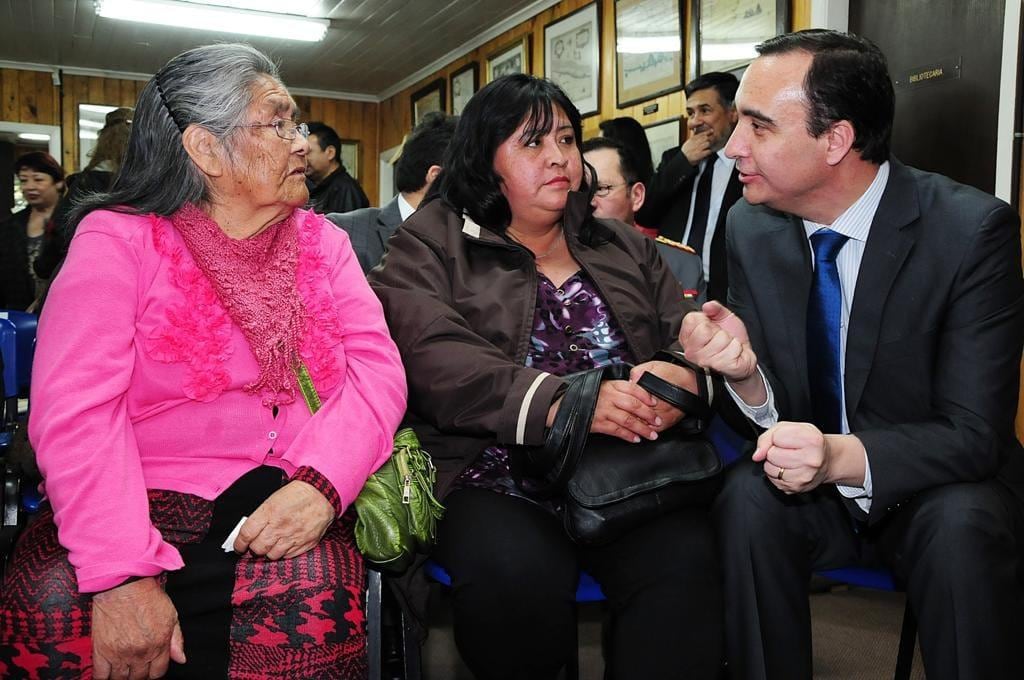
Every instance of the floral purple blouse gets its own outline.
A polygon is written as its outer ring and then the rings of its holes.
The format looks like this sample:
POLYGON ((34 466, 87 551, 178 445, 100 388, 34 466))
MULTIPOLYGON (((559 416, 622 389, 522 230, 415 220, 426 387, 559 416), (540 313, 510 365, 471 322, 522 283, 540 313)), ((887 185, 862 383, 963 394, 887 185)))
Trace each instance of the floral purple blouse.
MULTIPOLYGON (((561 376, 607 365, 632 361, 623 333, 590 277, 580 269, 559 287, 538 271, 538 288, 532 335, 525 365, 561 376)), ((463 472, 451 488, 484 488, 534 501, 519 490, 510 473, 508 449, 502 446, 492 446, 485 449, 463 472)))

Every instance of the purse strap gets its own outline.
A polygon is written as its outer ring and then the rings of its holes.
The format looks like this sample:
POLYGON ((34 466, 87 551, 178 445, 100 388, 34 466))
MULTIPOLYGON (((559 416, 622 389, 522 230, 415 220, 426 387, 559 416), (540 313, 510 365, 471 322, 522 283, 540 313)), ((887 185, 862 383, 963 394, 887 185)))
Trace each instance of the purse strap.
POLYGON ((292 365, 296 378, 304 399, 311 413, 315 415, 322 405, 320 398, 307 367, 300 357, 296 357, 292 365))
MULTIPOLYGON (((534 468, 548 469, 540 479, 525 477, 517 481, 523 490, 536 498, 550 498, 560 493, 571 478, 585 449, 603 380, 628 380, 632 366, 625 364, 613 364, 564 377, 568 385, 543 446, 526 448, 526 454, 534 468)), ((637 384, 653 395, 683 411, 687 415, 676 426, 686 434, 698 434, 703 432, 713 412, 708 400, 709 392, 701 377, 703 371, 697 368, 698 372, 698 395, 683 389, 649 372, 643 374, 637 384)))

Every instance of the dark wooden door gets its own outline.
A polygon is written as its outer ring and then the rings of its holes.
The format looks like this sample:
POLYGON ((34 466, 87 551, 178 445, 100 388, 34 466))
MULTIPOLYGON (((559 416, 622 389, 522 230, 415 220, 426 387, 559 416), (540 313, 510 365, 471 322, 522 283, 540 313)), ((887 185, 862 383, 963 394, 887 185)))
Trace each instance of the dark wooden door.
POLYGON ((874 41, 887 56, 896 91, 896 117, 893 134, 893 153, 904 163, 943 174, 991 193, 995 190, 998 105, 1004 11, 1004 0, 850 0, 850 31, 874 41))

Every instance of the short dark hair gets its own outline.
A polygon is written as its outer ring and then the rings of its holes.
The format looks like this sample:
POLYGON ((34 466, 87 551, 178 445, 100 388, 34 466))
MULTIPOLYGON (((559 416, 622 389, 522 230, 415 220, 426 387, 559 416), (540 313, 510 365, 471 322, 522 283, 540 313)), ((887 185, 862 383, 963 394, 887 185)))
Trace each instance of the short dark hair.
POLYGON ((629 150, 636 173, 636 180, 649 183, 654 173, 654 166, 649 143, 643 126, 634 118, 624 116, 600 122, 599 127, 603 135, 602 139, 619 141, 629 150))
POLYGON ((64 171, 58 162, 49 153, 41 151, 28 152, 18 157, 14 164, 14 173, 16 174, 26 169, 34 172, 38 172, 50 175, 55 183, 63 181, 65 177, 64 171))
MULTIPOLYGON (((466 212, 474 222, 502 233, 511 221, 511 210, 501 188, 501 179, 494 170, 494 157, 497 149, 525 121, 529 136, 549 134, 555 123, 554 107, 562 108, 568 118, 574 132, 576 146, 582 157, 582 126, 579 111, 560 87, 548 80, 525 74, 515 74, 498 78, 484 87, 471 98, 462 112, 455 134, 446 153, 441 176, 439 194, 452 210, 459 214, 466 212)), ((589 185, 584 175, 582 189, 589 192, 589 185)))
POLYGON ((804 80, 804 91, 808 101, 807 131, 811 135, 818 138, 835 123, 844 120, 849 121, 855 129, 854 148, 864 160, 878 164, 889 160, 895 104, 895 95, 885 56, 873 42, 859 36, 822 29, 810 29, 774 37, 758 45, 756 49, 761 57, 803 51, 812 54, 812 61, 804 80))
POLYGON ((740 82, 734 74, 725 72, 709 72, 701 75, 687 83, 684 90, 687 97, 692 96, 695 92, 711 88, 715 89, 723 106, 727 108, 733 105, 740 82))
POLYGON ((341 139, 334 129, 322 122, 309 122, 307 124, 309 135, 316 135, 319 146, 322 151, 326 151, 330 147, 335 147, 335 160, 341 164, 341 139))
POLYGON ((421 190, 426 185, 426 174, 432 165, 442 165, 445 153, 456 129, 458 118, 441 112, 429 112, 413 130, 403 145, 399 159, 396 165, 396 185, 399 192, 411 192, 421 190))
POLYGON ((635 157, 631 150, 620 140, 604 137, 595 137, 586 141, 583 146, 583 153, 604 149, 615 150, 618 155, 620 171, 624 178, 630 185, 643 181, 639 174, 635 157))

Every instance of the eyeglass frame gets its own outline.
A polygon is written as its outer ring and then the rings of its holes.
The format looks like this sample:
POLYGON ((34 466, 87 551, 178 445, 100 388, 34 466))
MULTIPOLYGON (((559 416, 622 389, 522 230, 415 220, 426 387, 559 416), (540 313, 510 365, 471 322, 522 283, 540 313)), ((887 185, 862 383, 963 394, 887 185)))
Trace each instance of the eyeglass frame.
POLYGON ((638 182, 640 180, 634 180, 632 181, 626 181, 622 183, 610 184, 604 184, 598 183, 595 188, 594 195, 600 198, 605 198, 615 189, 621 186, 630 187, 638 182))
POLYGON ((240 128, 265 128, 269 127, 274 128, 276 135, 280 138, 287 141, 294 141, 300 134, 304 139, 308 139, 310 133, 307 123, 298 123, 289 119, 280 118, 268 123, 255 123, 233 126, 240 128), (286 136, 282 129, 282 123, 287 128, 290 124, 291 136, 286 136))

